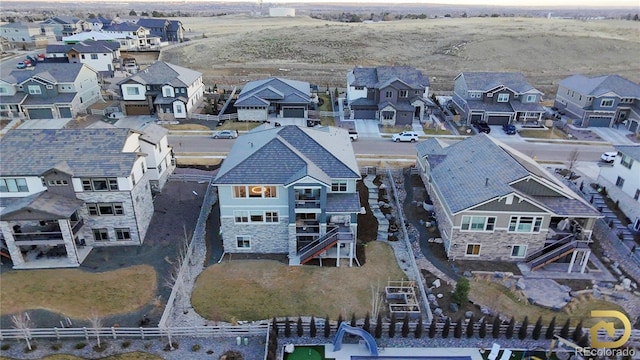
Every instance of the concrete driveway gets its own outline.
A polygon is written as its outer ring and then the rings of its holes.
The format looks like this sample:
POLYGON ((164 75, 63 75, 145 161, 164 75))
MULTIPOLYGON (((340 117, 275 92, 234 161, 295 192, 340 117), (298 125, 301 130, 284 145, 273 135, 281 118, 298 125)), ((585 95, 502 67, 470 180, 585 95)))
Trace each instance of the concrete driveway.
POLYGON ((382 137, 379 130, 378 123, 376 120, 365 120, 361 119, 359 120, 355 119, 356 129, 359 137, 382 137))
POLYGON ((608 128, 592 127, 591 130, 603 139, 613 145, 636 145, 633 141, 626 136, 632 133, 627 130, 621 127, 616 129, 617 128, 608 128))

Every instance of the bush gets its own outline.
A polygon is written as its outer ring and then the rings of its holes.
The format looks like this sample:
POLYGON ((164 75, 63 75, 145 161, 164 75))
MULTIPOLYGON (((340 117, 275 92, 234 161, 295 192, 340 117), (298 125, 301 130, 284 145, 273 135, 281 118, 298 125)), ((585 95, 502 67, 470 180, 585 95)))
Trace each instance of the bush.
POLYGON ((191 347, 191 351, 194 352, 198 352, 200 350, 200 346, 199 344, 195 344, 191 347))
POLYGON ((572 336, 573 341, 577 343, 582 338, 583 334, 583 324, 581 319, 578 324, 575 328, 573 333, 572 336))
POLYGON ((450 317, 449 319, 448 316, 445 322, 444 326, 442 330, 442 338, 447 338, 449 334, 450 330, 450 325, 451 325, 450 321, 450 317))
POLYGON ((546 331, 545 335, 545 339, 549 340, 553 339, 555 332, 556 321, 556 317, 554 316, 551 321, 546 331))
POLYGON ((75 344, 75 348, 79 350, 85 348, 87 344, 83 342, 82 342, 75 344))
POLYGON ((328 314, 325 319, 324 326, 324 337, 327 338, 329 337, 331 332, 330 321, 328 314))
POLYGON ((50 349, 54 351, 58 351, 59 350, 62 348, 62 344, 58 343, 53 343, 55 344, 51 344, 50 349))
POLYGON ((130 340, 126 340, 124 341, 123 341, 121 346, 126 349, 126 348, 130 347, 131 343, 131 341, 130 340))
POLYGON ((27 345, 24 349, 24 352, 27 353, 32 352, 36 350, 37 350, 37 344, 33 343, 32 343, 30 349, 27 345))
POLYGON ((285 326, 284 333, 285 337, 289 338, 291 335, 291 326, 290 321, 288 317, 286 317, 285 320, 285 326))
POLYGON ((299 315, 297 322, 297 335, 298 337, 302 337, 304 334, 304 332, 302 320, 300 316, 299 315))
POLYGON ((378 313, 376 326, 375 328, 375 332, 374 336, 378 339, 381 338, 382 334, 382 317, 381 313, 378 313))
POLYGON ((355 327, 357 326, 357 322, 355 313, 352 313, 352 316, 350 322, 350 326, 355 327))
POLYGON ((94 352, 100 353, 106 350, 107 348, 107 343, 103 342, 99 345, 101 346, 95 345, 92 348, 94 352))
POLYGON ((223 353, 220 357, 220 359, 231 360, 243 360, 243 356, 240 352, 236 351, 231 351, 231 350, 223 353))
POLYGON ((278 335, 278 326, 277 319, 274 317, 273 316, 272 323, 272 328, 276 336, 278 335))
POLYGON ((532 337, 534 340, 538 340, 540 338, 542 325, 542 319, 540 315, 535 325, 532 333, 532 337))
POLYGON ((482 319, 480 326, 479 332, 479 336, 482 340, 483 339, 486 337, 486 323, 485 319, 482 319))
POLYGON ((409 326, 409 315, 407 314, 405 314, 402 325, 401 332, 402 337, 408 337, 410 329, 409 326))
POLYGON ((455 327, 454 328, 454 338, 458 339, 461 338, 462 334, 462 323, 463 321, 461 317, 456 323, 455 327))
POLYGON ((414 333, 415 338, 417 339, 421 338, 423 331, 423 322, 422 317, 420 317, 416 326, 414 333))
POLYGON ((568 339, 570 328, 570 321, 571 320, 567 319, 560 332, 560 337, 565 338, 563 339, 568 339))
POLYGON ((520 340, 524 340, 527 336, 528 332, 528 316, 525 316, 524 320, 519 329, 518 336, 518 337, 520 340))
POLYGON ((317 329, 315 321, 315 317, 314 319, 313 315, 310 321, 310 336, 311 338, 315 338, 317 335, 317 329))
POLYGON ((363 330, 367 332, 367 333, 371 333, 370 328, 370 315, 368 311, 365 317, 363 326, 363 330))
POLYGON ((513 337, 515 324, 515 320, 513 316, 512 316, 508 325, 505 335, 507 339, 511 339, 513 337))
POLYGON ((434 338, 437 329, 436 325, 436 321, 435 319, 431 319, 433 320, 431 321, 428 333, 429 338, 434 338))
POLYGON ((11 347, 11 345, 7 343, 0 345, 0 350, 1 350, 5 351, 10 349, 11 347))
POLYGON ((469 338, 473 337, 474 331, 475 322, 473 316, 470 318, 466 328, 466 334, 467 338, 469 338))
POLYGON ((392 338, 395 336, 396 326, 396 318, 395 313, 392 313, 391 317, 390 322, 388 333, 389 337, 392 338))
POLYGON ((492 332, 492 336, 494 339, 498 339, 500 336, 500 327, 502 323, 502 322, 497 314, 493 321, 492 332))
POLYGON ((468 301, 468 296, 470 288, 469 282, 466 277, 461 277, 458 281, 454 292, 451 297, 452 301, 453 301, 459 305, 465 305, 468 301))
POLYGON ((179 348, 179 344, 176 342, 172 342, 167 344, 166 344, 164 348, 162 349, 165 351, 171 351, 179 348))

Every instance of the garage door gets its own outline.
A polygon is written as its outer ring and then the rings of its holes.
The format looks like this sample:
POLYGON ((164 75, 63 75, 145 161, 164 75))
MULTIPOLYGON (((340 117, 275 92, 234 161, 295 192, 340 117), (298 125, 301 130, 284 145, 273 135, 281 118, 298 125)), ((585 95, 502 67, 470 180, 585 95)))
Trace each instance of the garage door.
POLYGON ((490 125, 504 125, 509 123, 510 117, 511 116, 506 116, 490 115, 489 117, 488 115, 487 123, 490 125))
POLYGON ((125 106, 125 110, 127 115, 150 115, 150 113, 148 105, 135 105, 129 104, 125 106))
POLYGON ((471 114, 471 122, 474 123, 478 122, 482 120, 482 114, 471 114))
POLYGON ((28 109, 29 118, 32 119, 52 119, 54 118, 51 109, 28 109))
POLYGON ((60 117, 63 118, 72 118, 71 108, 67 107, 61 107, 60 109, 59 107, 60 117))
POLYGON ((591 115, 588 119, 588 126, 591 127, 609 127, 611 123, 612 119, 612 117, 592 116, 591 115))
POLYGON ((287 118, 304 118, 304 109, 302 108, 283 108, 283 117, 287 118))
POLYGON ((376 111, 377 110, 369 110, 358 109, 354 110, 354 118, 357 119, 375 119, 376 111))

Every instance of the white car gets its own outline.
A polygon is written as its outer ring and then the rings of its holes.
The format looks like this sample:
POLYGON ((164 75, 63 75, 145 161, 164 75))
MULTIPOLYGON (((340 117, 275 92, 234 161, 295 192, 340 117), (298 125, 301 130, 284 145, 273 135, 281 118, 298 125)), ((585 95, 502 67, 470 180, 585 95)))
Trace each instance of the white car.
POLYGON ((237 131, 233 130, 221 130, 223 131, 218 131, 214 132, 212 137, 215 139, 234 139, 238 137, 237 131))
POLYGON ((601 161, 608 163, 612 163, 616 158, 617 154, 617 152, 606 152, 601 155, 601 161))
POLYGON ((412 131, 405 131, 398 134, 394 134, 391 139, 395 142, 415 142, 419 140, 419 137, 417 133, 412 131))

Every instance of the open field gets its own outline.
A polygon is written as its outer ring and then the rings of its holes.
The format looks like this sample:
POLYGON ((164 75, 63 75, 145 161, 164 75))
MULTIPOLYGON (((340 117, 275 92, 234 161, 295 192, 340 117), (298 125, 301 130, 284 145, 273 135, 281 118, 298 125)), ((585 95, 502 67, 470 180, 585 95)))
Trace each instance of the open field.
POLYGON ((619 74, 636 82, 640 81, 640 23, 631 21, 589 21, 531 18, 471 18, 408 20, 374 23, 340 23, 317 20, 306 17, 284 18, 257 18, 240 15, 232 15, 214 18, 181 18, 186 28, 191 28, 194 33, 203 33, 207 38, 196 37, 186 45, 164 51, 161 59, 203 72, 206 84, 238 85, 246 81, 271 76, 279 76, 310 81, 322 86, 345 87, 345 73, 356 66, 399 65, 412 65, 422 70, 431 78, 431 88, 435 91, 452 91, 454 77, 461 71, 522 71, 534 86, 543 91, 548 98, 554 96, 559 80, 571 74, 619 74))

